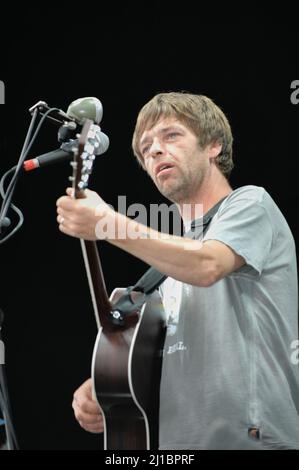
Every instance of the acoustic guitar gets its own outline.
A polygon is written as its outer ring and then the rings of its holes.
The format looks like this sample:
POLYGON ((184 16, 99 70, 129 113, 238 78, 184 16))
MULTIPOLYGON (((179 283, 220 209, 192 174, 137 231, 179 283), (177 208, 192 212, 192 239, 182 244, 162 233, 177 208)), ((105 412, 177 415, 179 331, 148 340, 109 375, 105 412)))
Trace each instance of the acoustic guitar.
MULTIPOLYGON (((108 450, 137 450, 158 448, 159 392, 163 348, 166 328, 166 319, 160 296, 157 291, 144 300, 140 298, 143 294, 139 292, 131 292, 131 300, 136 307, 124 319, 123 324, 115 324, 113 307, 127 289, 116 288, 108 299, 100 260, 96 242, 80 240, 98 331, 92 359, 92 377, 94 394, 104 416, 104 448, 108 450)), ((97 142, 99 127, 94 125, 92 121, 86 120, 79 138, 78 149, 74 151, 72 183, 75 198, 84 198, 84 191, 88 186, 88 180, 92 170, 97 142)))

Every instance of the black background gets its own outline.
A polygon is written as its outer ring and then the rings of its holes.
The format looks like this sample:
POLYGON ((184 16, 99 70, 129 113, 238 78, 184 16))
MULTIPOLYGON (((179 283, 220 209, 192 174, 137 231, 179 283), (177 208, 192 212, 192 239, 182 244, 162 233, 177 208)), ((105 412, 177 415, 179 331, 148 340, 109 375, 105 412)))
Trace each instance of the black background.
MULTIPOLYGON (((297 215, 298 187, 297 176, 299 107, 290 102, 291 82, 299 78, 297 45, 298 41, 297 29, 290 24, 244 15, 236 21, 214 23, 213 17, 200 15, 184 16, 160 15, 158 11, 136 18, 128 12, 115 16, 84 10, 82 4, 80 9, 64 15, 45 6, 36 8, 34 16, 25 6, 19 6, 17 17, 10 16, 8 32, 2 35, 2 53, 0 79, 5 82, 6 104, 1 106, 0 169, 1 175, 17 162, 30 121, 29 108, 39 100, 66 110, 70 102, 79 97, 96 96, 103 102, 104 114, 101 126, 111 141, 108 152, 96 162, 90 185, 108 202, 116 206, 118 195, 126 195, 128 204, 139 202, 147 205, 164 201, 147 176, 137 165, 131 150, 131 139, 137 114, 142 105, 158 92, 184 90, 208 95, 223 109, 231 123, 234 136, 234 169, 231 180, 233 188, 248 184, 266 187, 284 214, 296 238, 299 232, 297 215)), ((101 444, 99 437, 83 432, 74 420, 71 405, 73 391, 90 374, 90 363, 96 329, 79 242, 63 235, 57 229, 55 200, 64 193, 71 170, 67 162, 23 176, 18 185, 14 200, 24 213, 25 221, 22 228, 13 239, 1 246, 1 290, 0 305, 6 315, 3 333, 6 349, 6 367, 15 423, 21 449, 97 449, 101 444)), ((145 264, 102 241, 99 246, 108 290, 132 284, 145 269, 145 264)), ((57 128, 48 122, 43 129, 32 152, 33 156, 58 148, 57 128)))

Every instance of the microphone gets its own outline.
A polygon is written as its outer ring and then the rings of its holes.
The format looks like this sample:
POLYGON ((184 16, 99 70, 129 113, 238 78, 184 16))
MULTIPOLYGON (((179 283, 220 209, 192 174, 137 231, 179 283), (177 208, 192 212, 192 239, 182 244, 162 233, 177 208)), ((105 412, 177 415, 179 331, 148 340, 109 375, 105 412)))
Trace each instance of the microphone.
MULTIPOLYGON (((10 237, 19 228, 23 221, 21 212, 11 204, 11 200, 17 180, 21 171, 29 171, 58 162, 67 160, 72 158, 74 153, 78 148, 79 143, 77 137, 77 133, 83 126, 86 119, 93 121, 94 135, 91 149, 94 155, 100 155, 107 151, 109 144, 109 139, 107 135, 102 132, 98 124, 100 123, 103 115, 103 108, 100 100, 94 97, 85 97, 74 100, 69 106, 66 113, 58 108, 50 108, 45 101, 39 101, 28 110, 33 115, 31 125, 33 126, 37 111, 47 119, 61 126, 58 133, 58 141, 63 142, 60 148, 34 158, 21 162, 21 156, 18 164, 7 172, 0 180, 0 188, 1 190, 2 181, 10 172, 15 171, 9 190, 4 196, 4 200, 1 208, 0 223, 0 232, 11 225, 11 220, 5 215, 10 206, 19 214, 19 223, 11 233, 7 237, 0 240, 0 244, 10 237), (55 111, 56 116, 49 115, 55 111)), ((24 146, 29 138, 31 127, 30 127, 25 141, 24 146)), ((30 146, 34 142, 31 141, 30 146)))
POLYGON ((29 160, 24 161, 23 165, 23 169, 28 172, 37 168, 64 161, 72 158, 73 154, 72 147, 73 149, 74 145, 71 141, 69 144, 71 144, 69 150, 61 148, 41 155, 29 160))
MULTIPOLYGON (((100 100, 94 97, 86 97, 82 98, 79 98, 70 103, 66 113, 60 110, 60 114, 65 118, 73 120, 81 126, 83 125, 85 120, 89 119, 98 125, 101 121, 103 114, 103 108, 100 100)), ((23 168, 25 171, 29 171, 58 162, 61 162, 72 158, 75 150, 78 146, 78 139, 70 139, 69 142, 64 142, 59 149, 43 154, 35 158, 27 160, 23 163, 23 168)), ((99 125, 96 131, 96 138, 97 142, 95 148, 95 155, 100 155, 107 151, 109 144, 109 139, 107 135, 100 131, 99 125)), ((77 130, 77 125, 71 120, 60 127, 58 134, 58 140, 62 142, 71 137, 77 130)), ((38 102, 37 105, 48 106, 43 102, 38 102)))
MULTIPOLYGON (((100 124, 103 114, 103 108, 101 103, 99 99, 94 97, 83 97, 75 100, 70 104, 68 108, 67 113, 60 109, 55 108, 56 117, 48 115, 47 118, 53 122, 60 124, 67 121, 83 125, 85 120, 88 119, 92 120, 96 124, 100 124)), ((45 110, 51 110, 47 103, 43 101, 39 101, 28 110, 32 114, 37 108, 42 115, 45 110)), ((76 128, 76 125, 73 127, 76 128)))
POLYGON ((74 120, 81 125, 83 125, 86 119, 91 119, 95 124, 99 124, 101 122, 103 114, 103 108, 100 100, 94 97, 86 97, 82 98, 79 98, 72 102, 68 107, 66 115, 70 118, 74 120))
MULTIPOLYGON (((59 149, 43 154, 32 159, 26 160, 23 164, 23 169, 28 172, 29 171, 52 164, 64 161, 73 158, 74 152, 78 147, 78 139, 65 143, 63 143, 59 149)), ((109 139, 107 135, 98 129, 95 136, 96 140, 95 150, 94 151, 95 155, 100 155, 106 152, 109 146, 109 139)))
POLYGON ((67 113, 61 110, 59 112, 60 116, 63 116, 65 120, 63 124, 59 129, 58 134, 58 142, 64 142, 71 139, 74 139, 77 133, 81 130, 86 119, 92 120, 95 124, 99 125, 102 119, 103 113, 103 108, 100 100, 94 97, 85 97, 83 98, 79 98, 72 102, 67 109, 67 113))

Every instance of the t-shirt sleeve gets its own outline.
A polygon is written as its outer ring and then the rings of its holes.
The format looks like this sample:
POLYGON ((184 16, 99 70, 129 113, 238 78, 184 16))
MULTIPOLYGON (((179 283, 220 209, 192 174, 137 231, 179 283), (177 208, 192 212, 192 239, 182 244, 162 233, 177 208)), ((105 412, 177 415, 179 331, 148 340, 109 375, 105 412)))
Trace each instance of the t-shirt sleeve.
POLYGON ((205 236, 203 241, 212 240, 217 240, 222 242, 228 246, 237 254, 241 256, 245 259, 246 265, 235 272, 252 274, 252 269, 260 275, 266 264, 272 244, 274 234, 267 206, 263 197, 246 197, 246 194, 236 194, 231 197, 221 206, 205 236))

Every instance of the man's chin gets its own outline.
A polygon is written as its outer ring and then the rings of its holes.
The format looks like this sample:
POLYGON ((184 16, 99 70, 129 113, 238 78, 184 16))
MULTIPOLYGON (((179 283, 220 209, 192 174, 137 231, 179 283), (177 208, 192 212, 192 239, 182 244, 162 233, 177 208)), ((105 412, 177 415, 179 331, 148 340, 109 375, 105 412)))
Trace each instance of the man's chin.
POLYGON ((162 188, 164 189, 159 189, 159 190, 163 196, 170 200, 170 201, 174 203, 178 203, 182 200, 183 196, 183 192, 179 190, 171 188, 162 188))

